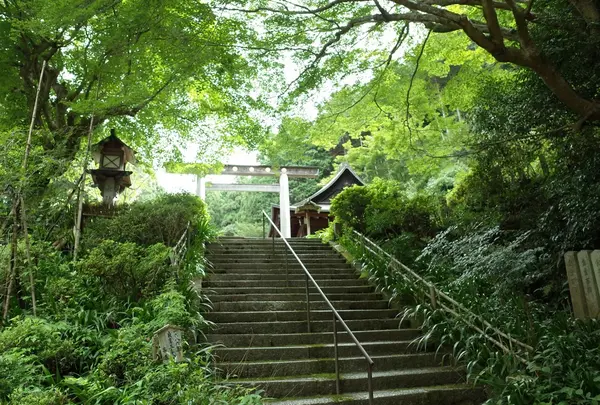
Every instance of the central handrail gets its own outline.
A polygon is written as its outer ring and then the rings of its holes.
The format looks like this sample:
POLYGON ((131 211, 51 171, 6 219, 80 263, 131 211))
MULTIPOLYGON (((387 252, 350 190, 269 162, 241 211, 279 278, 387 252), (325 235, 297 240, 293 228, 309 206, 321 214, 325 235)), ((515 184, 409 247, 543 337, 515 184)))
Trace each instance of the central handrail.
MULTIPOLYGON (((273 245, 276 232, 304 271, 306 275, 306 292, 307 320, 308 332, 311 333, 310 322, 310 310, 309 279, 333 313, 333 324, 334 346, 335 362, 336 384, 336 393, 340 395, 340 385, 339 364, 337 330, 337 322, 338 320, 351 338, 369 365, 367 369, 368 377, 369 405, 373 404, 372 370, 375 363, 342 318, 331 302, 324 293, 296 253, 286 239, 282 235, 279 229, 268 215, 263 210, 263 215, 269 221, 275 232, 272 233, 273 245)), ((286 269, 287 267, 287 259, 286 261, 286 269)))

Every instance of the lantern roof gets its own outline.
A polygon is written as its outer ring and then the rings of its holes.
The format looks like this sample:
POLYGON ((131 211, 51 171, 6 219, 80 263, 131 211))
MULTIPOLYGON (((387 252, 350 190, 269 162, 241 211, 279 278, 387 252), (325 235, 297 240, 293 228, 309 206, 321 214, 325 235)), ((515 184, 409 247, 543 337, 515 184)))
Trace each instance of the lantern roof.
POLYGON ((126 144, 119 138, 116 135, 114 129, 111 129, 111 133, 109 137, 103 139, 97 143, 92 145, 92 154, 95 162, 99 164, 103 153, 106 150, 122 150, 124 153, 124 161, 127 163, 136 164, 135 151, 126 144))

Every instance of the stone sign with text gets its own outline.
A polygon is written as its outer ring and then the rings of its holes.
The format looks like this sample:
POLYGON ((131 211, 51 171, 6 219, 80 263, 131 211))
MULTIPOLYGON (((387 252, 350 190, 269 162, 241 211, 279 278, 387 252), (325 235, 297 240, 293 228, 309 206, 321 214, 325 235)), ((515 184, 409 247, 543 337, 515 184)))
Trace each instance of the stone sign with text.
POLYGON ((170 359, 174 359, 177 363, 184 359, 183 352, 183 335, 184 329, 173 325, 166 325, 155 332, 153 339, 153 349, 155 360, 161 360, 167 363, 170 359))
POLYGON ((564 256, 572 304, 575 317, 580 319, 593 318, 598 318, 600 315, 600 250, 585 250, 577 252, 566 252, 564 256))

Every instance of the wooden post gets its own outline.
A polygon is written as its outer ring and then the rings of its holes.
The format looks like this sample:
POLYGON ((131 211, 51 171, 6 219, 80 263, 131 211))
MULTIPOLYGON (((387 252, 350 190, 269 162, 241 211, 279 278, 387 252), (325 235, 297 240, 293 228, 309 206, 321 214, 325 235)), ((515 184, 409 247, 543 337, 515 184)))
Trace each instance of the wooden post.
MULTIPOLYGON (((15 199, 15 211, 13 232, 18 231, 18 206, 20 205, 23 229, 26 242, 26 256, 29 269, 29 277, 32 301, 32 310, 34 317, 36 313, 35 278, 31 266, 30 243, 27 226, 26 215, 26 208, 22 192, 22 186, 19 186, 19 190, 15 199)), ((32 135, 38 108, 40 90, 46 67, 47 61, 43 60, 37 88, 31 120, 26 143, 26 147, 22 166, 23 176, 26 176, 26 172, 28 164, 28 160, 32 145, 32 135)), ((16 272, 17 249, 15 248, 12 254, 14 262, 12 272, 16 272)), ((4 315, 5 319, 7 315, 11 291, 7 291, 7 300, 4 315)), ((14 233, 13 238, 18 239, 18 235, 14 233)), ((12 288, 12 283, 8 283, 12 288)))
POLYGON ((13 231, 11 245, 11 251, 9 255, 8 283, 6 295, 4 304, 3 313, 3 320, 8 319, 8 315, 9 311, 10 301, 14 284, 16 277, 16 268, 18 233, 17 208, 19 203, 18 199, 13 208, 13 216, 14 220, 13 225, 13 231))
POLYGON ((583 291, 584 291, 576 255, 575 251, 568 251, 564 256, 572 304, 574 315, 576 318, 583 319, 587 318, 587 307, 583 291))
POLYGON ((579 266, 584 295, 586 300, 588 312, 588 317, 593 318, 598 318, 600 311, 600 298, 590 256, 591 251, 587 250, 583 250, 577 253, 577 258, 579 266))
MULTIPOLYGON (((75 262, 77 259, 81 236, 83 201, 82 195, 85 188, 85 183, 87 172, 88 159, 91 151, 91 145, 94 121, 94 113, 95 105, 90 119, 90 124, 88 133, 86 153, 84 158, 82 174, 79 192, 78 193, 78 208, 76 218, 74 233, 74 238, 73 261, 75 262)), ((100 81, 99 79, 96 91, 96 102, 98 99, 100 85, 100 81)))
POLYGON ((437 309, 437 302, 436 291, 434 286, 430 284, 429 287, 429 292, 431 304, 433 309, 437 309))
POLYGON ((32 312, 35 317, 36 315, 37 309, 35 287, 35 280, 34 269, 32 265, 31 252, 31 245, 27 225, 27 220, 26 216, 25 203, 23 198, 21 195, 21 201, 22 215, 21 213, 23 231, 25 236, 25 246, 26 254, 27 266, 29 277, 31 294, 32 302, 32 312))

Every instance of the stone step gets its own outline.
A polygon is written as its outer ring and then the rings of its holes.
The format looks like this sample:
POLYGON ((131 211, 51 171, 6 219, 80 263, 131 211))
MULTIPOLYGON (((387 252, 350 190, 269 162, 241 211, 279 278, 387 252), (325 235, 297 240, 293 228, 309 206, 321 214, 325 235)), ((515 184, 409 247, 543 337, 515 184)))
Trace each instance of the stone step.
MULTIPOLYGON (((223 375, 234 376, 229 382, 262 389, 270 398, 265 403, 280 405, 368 405, 366 361, 348 334, 338 322, 339 364, 341 374, 341 395, 335 395, 335 371, 332 312, 310 282, 311 333, 307 333, 306 306, 306 273, 282 240, 254 238, 223 238, 208 246, 208 277, 196 283, 197 287, 212 303, 213 311, 205 316, 216 325, 206 339, 217 346, 213 351, 223 375)), ((289 239, 292 248, 374 361, 373 384, 376 405, 475 405, 484 402, 483 391, 463 384, 464 372, 451 367, 449 352, 419 352, 412 342, 420 336, 420 330, 406 329, 410 322, 394 318, 398 311, 389 309, 387 301, 364 279, 359 278, 359 272, 330 246, 315 239, 294 239, 289 239)))
MULTIPOLYGON (((278 253, 282 254, 286 252, 289 254, 290 250, 286 247, 278 245, 273 249, 271 245, 265 246, 241 245, 237 247, 230 247, 222 246, 224 247, 211 246, 207 247, 207 254, 225 254, 229 255, 238 254, 247 254, 251 252, 258 252, 266 254, 278 253)), ((328 245, 322 245, 320 246, 292 246, 292 248, 297 254, 302 253, 308 254, 311 253, 338 253, 328 245)))
MULTIPOLYGON (((304 345, 328 344, 333 342, 333 336, 332 332, 325 332, 278 334, 271 333, 261 334, 250 334, 245 332, 240 334, 222 334, 218 333, 206 335, 207 341, 216 344, 222 344, 228 347, 269 346, 304 345)), ((362 330, 352 331, 359 342, 364 342, 381 340, 398 341, 413 340, 420 336, 420 330, 406 328, 404 329, 362 330)), ((338 340, 340 343, 351 342, 351 339, 347 332, 340 330, 338 333, 338 340)))
MULTIPOLYGON (((276 259, 285 260, 287 258, 291 260, 295 260, 295 256, 290 252, 278 252, 248 251, 244 253, 224 254, 211 252, 206 256, 212 261, 223 259, 230 259, 234 258, 239 259, 276 259)), ((310 259, 328 258, 339 259, 343 257, 336 252, 329 250, 330 251, 314 252, 295 252, 296 254, 301 260, 310 259)))
POLYGON ((279 246, 273 247, 269 245, 265 247, 258 247, 254 246, 251 250, 245 246, 238 248, 208 248, 207 254, 211 255, 218 254, 229 256, 233 253, 245 256, 254 254, 271 255, 292 255, 292 251, 298 254, 301 249, 303 255, 331 255, 340 256, 339 252, 327 245, 322 245, 322 248, 309 247, 294 247, 293 245, 291 251, 288 247, 279 246))
MULTIPOLYGON (((241 294, 301 294, 305 292, 305 287, 209 287, 205 291, 210 290, 212 294, 230 295, 241 294)), ((367 285, 362 286, 321 286, 321 289, 329 298, 329 294, 353 294, 370 293, 374 292, 374 287, 367 285)), ((316 291, 314 285, 309 285, 309 291, 314 292, 316 291)))
MULTIPOLYGON (((233 362, 219 362, 219 367, 225 375, 236 376, 240 378, 258 378, 266 376, 327 374, 335 373, 335 362, 333 357, 327 358, 317 358, 280 361, 255 361, 233 362)), ((408 354, 387 354, 383 356, 375 355, 371 356, 378 371, 384 371, 396 369, 412 369, 426 367, 436 367, 448 362, 443 355, 434 353, 412 353, 408 354)), ((366 371, 366 359, 360 355, 353 357, 339 358, 339 365, 341 373, 366 371)))
MULTIPOLYGON (((244 280, 248 281, 255 280, 287 280, 299 280, 304 281, 306 277, 304 271, 299 271, 289 272, 286 277, 285 271, 282 273, 275 273, 271 272, 267 273, 244 273, 243 277, 235 273, 210 273, 205 280, 210 281, 222 281, 229 280, 233 281, 244 280)), ((357 280, 357 275, 353 272, 348 271, 346 272, 337 272, 321 273, 311 274, 317 280, 347 279, 352 280, 357 280)))
MULTIPOLYGON (((266 241, 262 240, 260 241, 251 241, 238 243, 218 244, 212 243, 207 245, 207 251, 220 250, 242 250, 246 249, 263 250, 289 250, 288 246, 276 240, 274 246, 272 240, 266 241)), ((327 250, 331 251, 333 250, 331 246, 327 244, 317 243, 290 243, 291 249, 311 249, 314 251, 327 250)))
MULTIPOLYGON (((268 302, 271 301, 302 301, 307 298, 303 290, 301 293, 253 293, 252 292, 241 294, 217 294, 213 291, 202 291, 211 302, 215 302, 260 301, 268 302)), ((373 292, 369 293, 356 294, 352 293, 326 293, 328 299, 334 303, 334 307, 336 301, 345 301, 349 300, 362 301, 382 300, 382 295, 379 293, 373 292)), ((317 293, 310 293, 311 302, 317 302, 322 301, 321 295, 317 293)))
MULTIPOLYGON (((235 256, 227 257, 212 257, 210 256, 206 258, 214 267, 221 266, 227 266, 231 264, 270 264, 285 265, 286 261, 285 257, 262 257, 258 256, 243 258, 239 258, 235 256)), ((344 258, 338 258, 330 256, 320 258, 301 258, 302 263, 309 269, 311 264, 326 264, 330 265, 343 264, 347 263, 344 258)), ((293 264, 299 266, 298 261, 293 257, 288 257, 287 262, 288 266, 293 264)))
MULTIPOLYGON (((481 405, 485 400, 485 396, 483 390, 474 388, 470 385, 466 384, 455 384, 442 386, 418 387, 401 389, 379 390, 374 390, 374 405, 481 405)), ((369 405, 368 392, 364 392, 344 393, 340 395, 329 394, 325 396, 309 397, 290 399, 284 399, 264 400, 264 404, 275 405, 338 405, 342 402, 347 405, 369 405)))
MULTIPOLYGON (((453 384, 461 383, 465 381, 464 373, 450 367, 436 367, 432 368, 426 368, 380 371, 373 371, 373 386, 375 390, 383 390, 401 387, 406 388, 453 384)), ((258 387, 265 391, 266 396, 275 398, 294 397, 312 395, 326 395, 336 392, 335 375, 307 376, 278 379, 255 380, 249 379, 238 379, 230 380, 245 386, 258 387)), ((343 393, 359 392, 368 390, 367 372, 357 372, 340 374, 340 388, 343 393)))
MULTIPOLYGON (((305 288, 306 280, 298 279, 285 280, 285 275, 283 275, 284 279, 280 280, 217 280, 210 278, 202 283, 203 288, 260 288, 302 287, 305 288)), ((316 282, 320 287, 361 287, 369 285, 366 279, 358 279, 321 279, 316 282)), ((312 282, 309 279, 309 286, 313 286, 312 282)))
MULTIPOLYGON (((268 237, 264 238, 242 238, 225 236, 217 239, 214 243, 220 243, 225 244, 229 246, 234 245, 237 243, 270 243, 275 239, 275 243, 279 243, 283 244, 283 241, 277 237, 275 238, 268 237)), ((310 244, 323 245, 322 239, 310 238, 287 238, 286 240, 290 245, 303 243, 310 244)))
MULTIPOLYGON (((298 311, 307 309, 305 301, 238 301, 236 302, 216 302, 212 303, 212 311, 217 312, 221 311, 228 312, 269 311, 298 311)), ((358 310, 373 309, 388 309, 388 302, 384 300, 362 301, 348 300, 350 301, 335 301, 334 306, 337 310, 347 310, 354 309, 358 310)), ((323 301, 312 301, 310 306, 311 310, 328 308, 327 304, 323 301)))
MULTIPOLYGON (((314 358, 312 359, 334 358, 334 344, 329 344, 271 347, 255 347, 221 348, 215 349, 213 352, 220 361, 228 362, 251 361, 283 361, 314 358)), ((405 354, 411 352, 416 352, 416 346, 409 341, 377 341, 373 342, 361 342, 361 344, 370 356, 375 355, 405 354)), ((338 355, 340 358, 345 357, 353 357, 360 356, 361 352, 354 342, 338 343, 338 355)))
MULTIPOLYGON (((307 315, 306 311, 262 311, 240 312, 218 312, 214 311, 206 314, 205 318, 216 323, 253 322, 301 321, 307 319, 307 315)), ((396 316, 399 311, 391 309, 367 309, 363 310, 337 310, 344 321, 360 319, 379 319, 392 318, 396 316)), ((310 310, 311 320, 332 320, 333 315, 331 310, 310 310)))
MULTIPOLYGON (((220 334, 226 334, 231 333, 235 334, 244 333, 250 334, 281 333, 285 334, 294 333, 307 333, 307 321, 280 321, 278 322, 246 322, 222 323, 215 325, 214 332, 220 334)), ((349 320, 345 322, 351 331, 381 329, 398 329, 400 326, 400 319, 377 319, 349 320)), ((333 330, 332 320, 316 320, 311 322, 311 332, 329 332, 333 330)))
MULTIPOLYGON (((229 264, 226 266, 220 266, 215 268, 209 269, 209 274, 281 274, 285 275, 286 273, 285 263, 283 266, 276 265, 252 264, 239 265, 241 264, 229 264)), ((310 267, 306 266, 309 273, 313 275, 322 274, 351 274, 356 277, 356 270, 347 264, 339 265, 324 265, 312 264, 310 267)), ((291 275, 306 275, 300 265, 294 264, 296 265, 288 265, 287 272, 291 275)))

